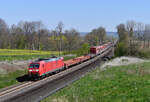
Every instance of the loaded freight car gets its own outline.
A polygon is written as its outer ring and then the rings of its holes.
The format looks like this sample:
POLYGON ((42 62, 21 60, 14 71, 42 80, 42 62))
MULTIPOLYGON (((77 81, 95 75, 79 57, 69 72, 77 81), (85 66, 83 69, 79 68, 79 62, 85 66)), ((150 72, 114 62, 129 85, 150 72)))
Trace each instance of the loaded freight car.
POLYGON ((108 49, 110 45, 111 47, 111 42, 109 42, 100 46, 94 46, 90 48, 90 54, 95 54, 96 55, 100 54, 106 50, 107 50, 107 47, 108 49))
POLYGON ((67 68, 74 65, 81 63, 91 58, 90 56, 81 56, 79 57, 65 61, 64 62, 65 68, 67 68))
POLYGON ((28 73, 29 76, 32 77, 38 77, 43 76, 50 73, 58 71, 64 68, 64 66, 63 57, 51 57, 53 58, 45 59, 40 59, 34 62, 31 62, 29 66, 28 73))
POLYGON ((94 46, 90 48, 90 53, 93 54, 99 54, 104 50, 105 46, 103 45, 99 46, 94 46))

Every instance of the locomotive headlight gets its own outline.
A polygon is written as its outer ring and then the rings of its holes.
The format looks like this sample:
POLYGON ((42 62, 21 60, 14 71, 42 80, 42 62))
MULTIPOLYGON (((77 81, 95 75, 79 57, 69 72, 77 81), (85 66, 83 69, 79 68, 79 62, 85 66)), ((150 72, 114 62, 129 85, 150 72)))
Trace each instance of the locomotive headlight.
POLYGON ((38 69, 34 70, 37 72, 40 70, 38 69))
POLYGON ((32 72, 32 69, 30 69, 29 72, 32 72))

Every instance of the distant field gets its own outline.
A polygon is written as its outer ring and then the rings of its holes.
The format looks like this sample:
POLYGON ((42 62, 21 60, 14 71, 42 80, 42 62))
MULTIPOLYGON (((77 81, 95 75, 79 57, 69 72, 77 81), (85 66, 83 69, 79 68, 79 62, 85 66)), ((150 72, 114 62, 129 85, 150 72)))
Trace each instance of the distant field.
POLYGON ((144 62, 146 63, 138 64, 134 64, 125 66, 109 67, 108 66, 106 70, 100 70, 102 69, 98 68, 94 71, 90 73, 84 77, 74 83, 63 89, 51 96, 42 101, 43 102, 149 102, 150 100, 150 62, 144 62))
POLYGON ((62 51, 61 53, 57 51, 43 51, 29 50, 22 50, 18 49, 20 50, 14 49, 0 49, 0 61, 2 61, 9 60, 7 61, 16 60, 25 60, 37 58, 42 57, 42 58, 45 57, 43 58, 50 57, 52 55, 59 55, 59 53, 62 54, 64 53, 62 51))

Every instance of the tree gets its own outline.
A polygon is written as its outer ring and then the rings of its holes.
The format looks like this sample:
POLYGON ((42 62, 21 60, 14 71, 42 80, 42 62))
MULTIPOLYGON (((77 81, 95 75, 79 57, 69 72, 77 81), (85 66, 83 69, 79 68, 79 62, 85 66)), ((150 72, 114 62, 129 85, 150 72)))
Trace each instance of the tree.
MULTIPOLYGON (((61 22, 59 22, 56 28, 57 33, 60 38, 59 44, 60 42, 59 48, 59 52, 61 52, 62 50, 62 33, 64 26, 65 25, 61 22)), ((59 53, 59 54, 60 54, 61 53, 59 53)))
POLYGON ((92 46, 94 46, 102 44, 106 41, 106 33, 105 28, 101 27, 100 27, 96 29, 94 29, 89 33, 87 34, 85 38, 86 42, 87 42, 92 46))
POLYGON ((119 35, 119 39, 120 43, 122 41, 127 41, 128 37, 128 34, 125 28, 125 25, 123 24, 119 24, 117 27, 118 37, 119 35))
POLYGON ((143 36, 144 26, 144 24, 140 22, 136 24, 136 30, 135 28, 136 32, 135 31, 136 34, 136 38, 139 40, 143 40, 143 36))
POLYGON ((132 21, 127 21, 126 25, 126 29, 128 33, 129 39, 129 52, 131 55, 134 48, 135 44, 134 43, 134 38, 133 38, 135 30, 136 23, 135 22, 131 20, 132 21))
POLYGON ((149 45, 150 33, 150 25, 148 24, 146 24, 144 30, 143 38, 144 42, 144 48, 147 47, 149 47, 150 43, 149 45), (146 40, 148 43, 146 47, 146 40))
POLYGON ((33 22, 35 23, 35 27, 38 35, 38 50, 42 49, 41 48, 42 43, 41 45, 41 43, 42 31, 44 31, 43 28, 44 30, 44 26, 42 22, 43 21, 36 21, 38 22, 33 22))
POLYGON ((118 43, 115 53, 116 51, 116 55, 120 56, 123 55, 127 55, 129 51, 128 52, 129 44, 128 43, 129 39, 128 41, 129 37, 129 36, 125 28, 125 25, 124 24, 120 24, 117 26, 117 30, 119 38, 119 43, 118 43))
POLYGON ((97 30, 97 34, 99 42, 98 40, 99 45, 100 44, 105 42, 106 40, 106 33, 105 28, 101 27, 100 26, 97 30))
POLYGON ((133 31, 134 31, 136 24, 132 19, 131 21, 127 21, 126 26, 127 32, 129 33, 129 37, 132 38, 134 33, 133 31))
POLYGON ((75 50, 79 48, 80 48, 81 39, 79 35, 79 32, 77 30, 73 29, 69 30, 66 30, 64 34, 67 39, 66 42, 65 46, 66 50, 70 52, 70 51, 75 50))
POLYGON ((26 44, 25 39, 25 37, 23 32, 22 29, 17 26, 13 24, 10 29, 9 32, 10 30, 11 44, 11 48, 14 49, 24 49, 25 47, 25 42, 26 44))
POLYGON ((10 46, 10 42, 9 33, 8 26, 4 20, 0 18, 0 48, 8 48, 10 46))
POLYGON ((83 43, 82 46, 78 51, 77 55, 79 56, 88 54, 89 52, 90 47, 88 43, 83 43))

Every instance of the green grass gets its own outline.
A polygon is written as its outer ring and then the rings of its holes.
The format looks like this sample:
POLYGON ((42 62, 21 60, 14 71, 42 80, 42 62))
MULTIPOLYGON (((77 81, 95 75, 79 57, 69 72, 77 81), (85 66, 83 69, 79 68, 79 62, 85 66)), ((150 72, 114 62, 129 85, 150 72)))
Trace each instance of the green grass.
POLYGON ((125 66, 111 67, 107 67, 107 69, 105 70, 100 70, 100 68, 97 68, 95 71, 91 72, 84 77, 65 88, 56 93, 49 97, 43 100, 42 102, 150 102, 150 62, 146 62, 142 64, 134 64, 125 66))
MULTIPOLYGON (((32 59, 45 58, 49 58, 52 56, 50 55, 16 55, 14 56, 0 56, 0 61, 7 61, 20 60, 27 60, 32 59)), ((77 56, 70 56, 66 57, 65 55, 64 60, 65 60, 76 57, 77 56)), ((63 55, 62 54, 62 56, 63 56, 63 55)))
POLYGON ((27 70, 18 70, 15 72, 11 72, 7 74, 0 74, 0 88, 2 88, 15 84, 20 83, 15 79, 17 78, 21 76, 22 76, 27 73, 27 70))

